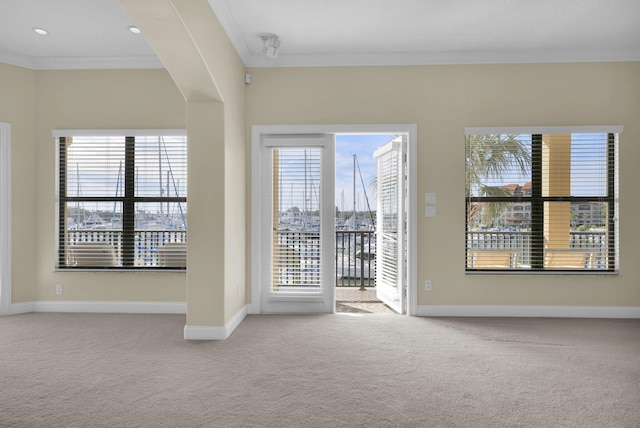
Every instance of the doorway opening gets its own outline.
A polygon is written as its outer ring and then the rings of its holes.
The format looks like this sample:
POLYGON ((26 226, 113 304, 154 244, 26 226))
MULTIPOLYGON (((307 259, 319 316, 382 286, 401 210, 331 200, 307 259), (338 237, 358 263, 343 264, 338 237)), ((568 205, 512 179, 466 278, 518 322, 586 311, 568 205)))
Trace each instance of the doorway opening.
MULTIPOLYGON (((378 272, 376 268, 377 258, 378 176, 384 173, 383 168, 379 170, 377 153, 386 145, 401 137, 396 134, 335 134, 335 187, 336 209, 335 228, 336 244, 335 248, 336 270, 336 313, 373 313, 392 314, 403 311, 400 306, 391 307, 378 297, 376 284, 378 272)), ((380 197, 385 195, 384 185, 380 197)), ((403 265, 402 273, 407 270, 403 265)), ((398 252, 395 257, 401 257, 398 252)))
MULTIPOLYGON (((395 312, 412 315, 416 313, 415 252, 416 204, 415 125, 304 125, 300 126, 252 126, 252 230, 251 235, 252 297, 249 313, 336 313, 346 301, 352 305, 382 302, 395 312), (364 141, 368 154, 354 153, 356 140, 364 141), (350 168, 343 168, 346 160, 350 168), (341 146, 336 148, 339 139, 341 146)), ((352 312, 373 312, 356 308, 352 312)))

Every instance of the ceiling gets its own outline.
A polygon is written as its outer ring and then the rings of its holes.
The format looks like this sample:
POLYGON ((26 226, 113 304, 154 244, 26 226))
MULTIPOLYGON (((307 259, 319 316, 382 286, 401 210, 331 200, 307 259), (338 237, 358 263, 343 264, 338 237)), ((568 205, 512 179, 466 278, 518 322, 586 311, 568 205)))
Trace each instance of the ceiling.
MULTIPOLYGON (((271 0, 208 0, 247 67, 499 63, 602 61, 640 61, 640 0, 271 0), (264 56, 259 34, 276 33, 281 41, 279 56, 275 59, 264 56)), ((130 33, 126 28, 134 24, 115 0, 0 0, 0 62, 36 69, 145 68, 163 67, 143 36, 130 33), (36 35, 32 27, 41 27, 50 31, 47 36, 36 35)))

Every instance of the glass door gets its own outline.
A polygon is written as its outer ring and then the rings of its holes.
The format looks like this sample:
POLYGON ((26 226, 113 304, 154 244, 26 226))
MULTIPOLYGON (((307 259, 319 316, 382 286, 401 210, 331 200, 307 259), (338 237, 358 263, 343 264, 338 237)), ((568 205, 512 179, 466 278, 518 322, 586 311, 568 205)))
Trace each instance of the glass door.
POLYGON ((334 244, 334 140, 333 135, 291 135, 281 136, 263 135, 261 147, 262 234, 261 238, 264 260, 261 277, 263 281, 261 301, 262 313, 329 313, 335 311, 335 273, 333 252, 334 244))

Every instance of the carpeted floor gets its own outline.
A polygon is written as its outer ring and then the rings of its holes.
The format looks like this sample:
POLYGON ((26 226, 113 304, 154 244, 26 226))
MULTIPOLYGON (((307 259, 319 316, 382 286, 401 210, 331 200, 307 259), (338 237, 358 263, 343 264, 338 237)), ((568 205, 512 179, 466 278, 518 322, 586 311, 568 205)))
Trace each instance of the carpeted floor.
POLYGON ((507 318, 434 319, 381 314, 291 315, 249 315, 227 341, 214 342, 183 341, 184 315, 69 314, 32 314, 0 317, 0 427, 486 427, 640 427, 640 320, 525 319, 507 318))

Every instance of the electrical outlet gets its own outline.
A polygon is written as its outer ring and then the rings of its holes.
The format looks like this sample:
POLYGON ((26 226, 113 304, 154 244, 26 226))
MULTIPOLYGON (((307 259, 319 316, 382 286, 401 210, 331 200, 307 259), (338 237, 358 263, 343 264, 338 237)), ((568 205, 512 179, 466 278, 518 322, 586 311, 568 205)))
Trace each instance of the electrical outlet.
POLYGON ((57 284, 55 285, 56 295, 62 295, 63 293, 63 285, 61 284, 57 284))
POLYGON ((430 280, 425 280, 424 287, 425 291, 431 291, 432 289, 432 281, 430 280))

